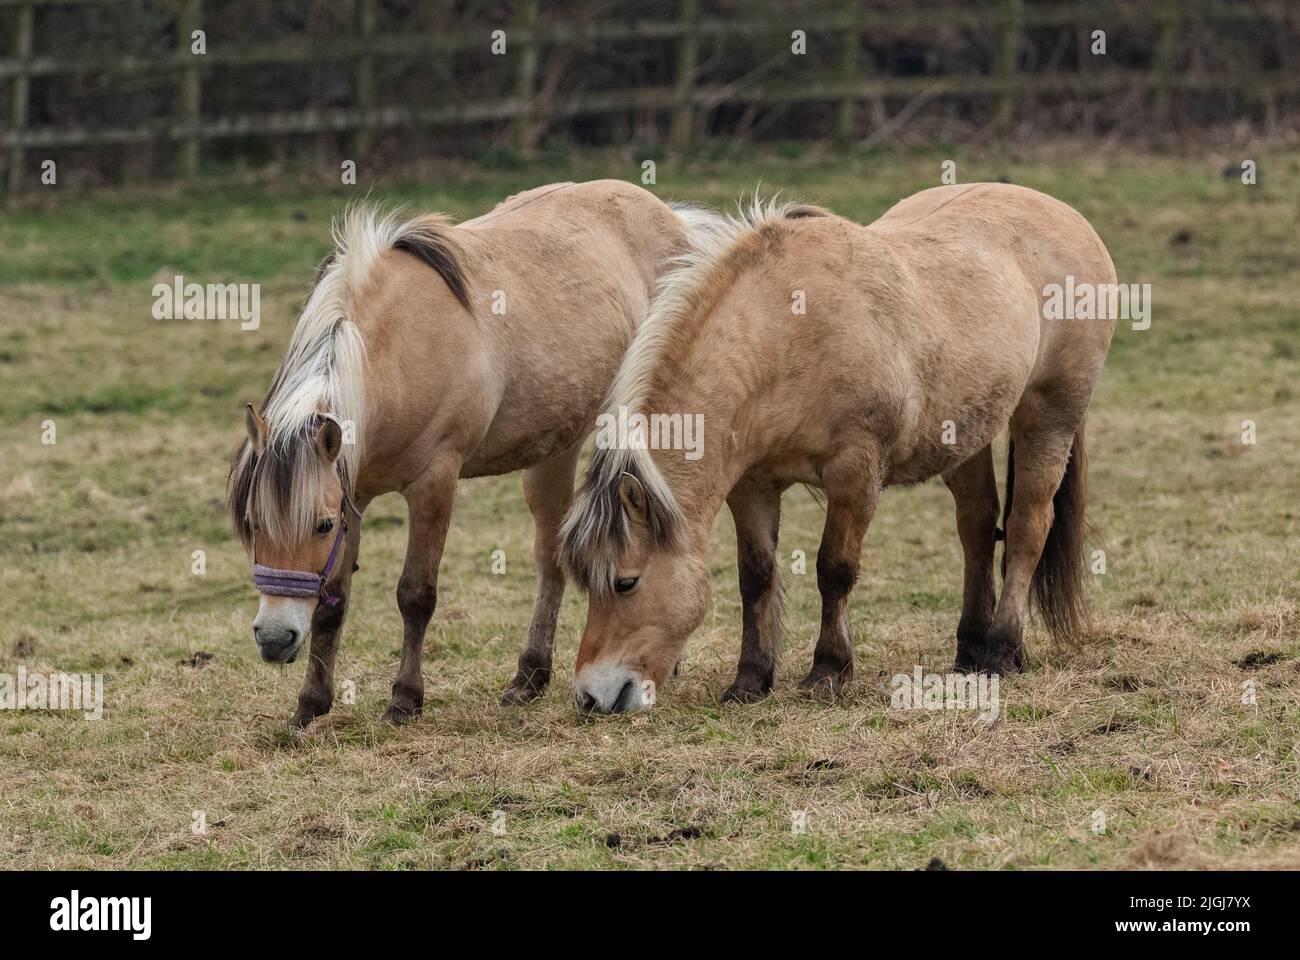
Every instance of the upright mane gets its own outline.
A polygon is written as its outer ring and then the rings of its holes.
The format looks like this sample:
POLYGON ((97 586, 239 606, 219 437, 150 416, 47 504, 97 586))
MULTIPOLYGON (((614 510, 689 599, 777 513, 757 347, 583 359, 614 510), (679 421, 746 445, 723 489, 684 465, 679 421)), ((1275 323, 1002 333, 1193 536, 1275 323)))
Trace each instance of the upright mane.
MULTIPOLYGON (((689 344, 695 330, 729 286, 746 255, 759 249, 776 225, 784 221, 830 215, 823 208, 796 202, 779 202, 777 196, 764 200, 756 192, 750 204, 738 204, 735 215, 725 216, 675 205, 674 209, 690 224, 690 245, 660 281, 650 308, 619 368, 604 404, 605 414, 617 418, 621 409, 629 416, 645 411, 655 380, 689 344)), ((638 479, 646 495, 647 528, 656 547, 675 545, 683 520, 681 508, 645 444, 625 447, 597 449, 560 531, 560 559, 573 581, 590 593, 607 594, 613 590, 616 559, 629 543, 629 531, 618 493, 623 473, 638 479)))
POLYGON ((381 254, 392 248, 412 253, 438 272, 459 302, 469 308, 467 285, 449 218, 433 213, 405 221, 370 204, 351 205, 332 227, 335 249, 319 266, 314 286, 260 410, 269 432, 264 452, 259 457, 247 439, 235 453, 228 484, 227 505, 233 527, 246 548, 251 548, 254 525, 277 544, 303 543, 315 527, 323 494, 319 470, 303 469, 316 454, 314 440, 320 416, 329 416, 344 425, 345 441, 340 455, 349 477, 356 478, 364 447, 366 349, 354 319, 356 302, 381 254))

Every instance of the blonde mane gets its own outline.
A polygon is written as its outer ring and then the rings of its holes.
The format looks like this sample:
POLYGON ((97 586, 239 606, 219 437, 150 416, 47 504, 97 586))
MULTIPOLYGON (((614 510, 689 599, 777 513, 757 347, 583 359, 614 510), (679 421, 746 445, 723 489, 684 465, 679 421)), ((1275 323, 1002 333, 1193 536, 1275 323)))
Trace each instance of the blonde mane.
MULTIPOLYGON (((773 226, 787 220, 830 215, 823 208, 796 202, 780 202, 776 196, 763 200, 756 192, 749 204, 741 203, 733 216, 679 207, 675 208, 691 227, 691 243, 660 281, 650 308, 619 368, 605 402, 604 413, 613 416, 643 412, 656 378, 672 362, 675 352, 688 344, 691 332, 728 287, 743 252, 755 248, 773 226)), ((646 492, 650 532, 660 547, 674 542, 682 520, 681 508, 646 446, 597 449, 561 530, 561 559, 575 582, 592 592, 612 591, 615 559, 628 542, 627 522, 618 498, 618 487, 624 472, 637 478, 646 492)))
POLYGON ((247 547, 251 542, 254 524, 277 544, 301 543, 315 526, 323 493, 319 470, 303 469, 306 457, 314 456, 314 439, 320 416, 332 417, 344 427, 345 442, 340 457, 351 479, 357 476, 365 444, 365 343, 353 319, 356 305, 381 254, 390 249, 405 249, 439 271, 461 303, 467 303, 465 280, 459 266, 456 245, 449 236, 450 220, 434 213, 403 222, 396 211, 385 212, 370 203, 352 204, 332 227, 335 250, 319 267, 316 284, 303 308, 283 358, 260 410, 269 430, 265 449, 259 457, 246 440, 236 453, 228 486, 228 505, 233 525, 247 547))
POLYGON ((735 215, 712 214, 706 222, 692 231, 690 246, 675 261, 672 269, 662 277, 646 318, 639 328, 610 389, 606 410, 614 410, 623 405, 631 411, 639 411, 646 400, 655 375, 662 368, 674 343, 679 342, 684 328, 708 308, 725 285, 733 255, 748 243, 760 237, 767 228, 784 220, 828 215, 822 208, 796 202, 782 202, 775 196, 765 200, 756 194, 749 204, 738 204, 735 215))

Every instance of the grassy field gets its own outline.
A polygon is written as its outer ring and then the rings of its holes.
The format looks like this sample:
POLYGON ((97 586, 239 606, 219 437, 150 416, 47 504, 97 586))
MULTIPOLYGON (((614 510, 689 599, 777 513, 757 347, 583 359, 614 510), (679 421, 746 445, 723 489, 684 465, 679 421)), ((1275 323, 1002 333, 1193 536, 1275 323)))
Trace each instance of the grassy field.
MULTIPOLYGON (((949 668, 960 601, 960 554, 950 496, 940 482, 886 493, 871 530, 854 603, 857 679, 841 703, 803 701, 793 687, 809 663, 819 614, 815 575, 790 575, 791 551, 815 555, 822 511, 803 489, 788 494, 781 542, 788 604, 786 646, 774 696, 752 707, 718 705, 737 657, 740 614, 730 517, 715 523, 715 607, 651 715, 579 721, 567 693, 584 605, 571 590, 562 613, 552 691, 524 710, 497 706, 523 638, 533 594, 531 528, 516 476, 462 483, 426 651, 426 714, 401 730, 380 725, 402 638, 394 594, 406 535, 403 502, 384 498, 372 508, 337 675, 358 693, 300 736, 286 729, 305 665, 263 665, 250 637, 256 598, 221 509, 229 454, 241 436, 240 404, 264 393, 328 237, 328 218, 358 191, 287 176, 76 197, 63 187, 5 215, 0 229, 0 671, 104 673, 106 708, 100 723, 61 713, 0 711, 0 864, 9 867, 921 868, 937 857, 951 868, 1300 866, 1300 483, 1300 195, 1300 153, 1265 153, 1254 187, 1221 173, 1233 156, 1141 157, 1071 147, 1016 158, 958 155, 958 180, 1006 178, 1056 194, 1089 217, 1109 246, 1123 282, 1152 283, 1155 307, 1149 331, 1120 326, 1090 417, 1091 505, 1107 567, 1093 582, 1096 631, 1078 652, 1054 650, 1034 631, 1028 672, 1002 682, 1005 716, 990 725, 967 713, 890 711, 887 684, 894 673, 949 668), (180 273, 188 280, 261 282, 263 325, 152 319, 152 284, 180 273), (506 550, 507 574, 489 573, 493 550, 506 550), (206 574, 192 574, 192 551, 206 551, 206 574), (1257 443, 1240 442, 1244 419, 1256 423, 1257 443), (43 422, 54 421, 57 443, 42 444, 43 422)), ((941 154, 753 159, 678 170, 659 164, 659 195, 728 205, 757 182, 868 222, 905 194, 939 183, 941 154)), ((373 196, 467 218, 516 190, 550 180, 639 176, 634 158, 610 153, 571 164, 500 172, 468 168, 373 190, 373 196)))

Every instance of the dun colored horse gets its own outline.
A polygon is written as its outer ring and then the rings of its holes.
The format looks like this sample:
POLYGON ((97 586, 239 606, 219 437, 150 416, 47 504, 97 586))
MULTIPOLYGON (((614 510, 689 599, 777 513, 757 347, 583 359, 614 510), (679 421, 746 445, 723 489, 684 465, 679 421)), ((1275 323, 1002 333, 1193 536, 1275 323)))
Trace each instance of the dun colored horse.
POLYGON ((692 457, 639 440, 598 450, 561 532, 562 563, 589 594, 589 613, 575 668, 574 697, 584 711, 616 712, 649 707, 710 603, 707 545, 712 520, 725 501, 736 523, 743 616, 738 674, 723 699, 749 701, 766 695, 773 683, 781 616, 776 553, 781 493, 796 482, 824 489, 827 515, 816 566, 822 605, 820 633, 804 689, 836 694, 853 674, 848 599, 858 574, 861 548, 882 487, 942 476, 954 496, 965 571, 955 670, 1003 673, 1021 668, 1030 598, 1055 636, 1072 637, 1084 628, 1083 551, 1085 496, 1084 418, 1114 330, 1114 320, 1056 320, 1041 309, 1046 286, 1061 283, 1114 285, 1114 265, 1096 232, 1074 209, 1033 190, 994 183, 930 189, 901 202, 866 228, 814 207, 757 203, 666 280, 615 379, 607 409, 653 415, 704 415, 703 455, 692 457), (1004 426, 1010 437, 1001 597, 995 595, 993 563, 999 508, 990 443, 1004 426))
POLYGON ((246 412, 247 440, 234 455, 227 503, 234 528, 254 560, 254 582, 263 594, 253 633, 264 660, 291 663, 311 633, 311 659, 292 723, 302 727, 331 708, 333 668, 359 550, 362 512, 376 496, 399 491, 409 505, 409 540, 396 596, 404 624, 403 652, 386 719, 398 723, 420 713, 423 697, 421 645, 436 603, 438 570, 458 478, 523 471, 524 494, 534 519, 539 588, 519 668, 502 701, 523 702, 540 695, 549 679, 555 626, 565 579, 555 558, 557 529, 571 498, 578 451, 667 263, 685 250, 692 230, 706 232, 715 217, 702 211, 671 208, 640 188, 616 181, 544 186, 513 197, 482 217, 454 226, 439 214, 403 222, 367 207, 354 208, 336 230, 336 250, 325 260, 266 399, 246 412))

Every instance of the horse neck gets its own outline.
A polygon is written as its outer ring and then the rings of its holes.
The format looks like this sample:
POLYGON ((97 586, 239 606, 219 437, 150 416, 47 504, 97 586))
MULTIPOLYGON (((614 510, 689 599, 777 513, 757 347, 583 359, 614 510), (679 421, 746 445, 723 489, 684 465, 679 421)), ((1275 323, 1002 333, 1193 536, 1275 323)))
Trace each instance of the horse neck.
MULTIPOLYGON (((402 370, 413 363, 428 371, 436 384, 436 344, 456 341, 480 359, 482 368, 505 370, 511 360, 505 349, 511 345, 502 319, 481 306, 483 294, 473 286, 476 269, 478 239, 465 230, 454 237, 463 255, 470 295, 477 308, 472 317, 464 311, 442 278, 417 261, 395 260, 402 272, 384 277, 375 275, 356 303, 351 318, 361 336, 366 355, 364 375, 365 442, 356 479, 359 487, 369 495, 391 492, 416 479, 420 471, 420 453, 428 450, 422 438, 436 414, 436 398, 430 394, 427 383, 412 383, 402 370), (395 300, 393 290, 403 292, 395 300)), ((478 375, 472 370, 456 370, 462 380, 478 375)))
POLYGON ((383 335, 368 324, 357 323, 368 354, 363 386, 365 429, 365 443, 360 452, 353 481, 359 496, 365 499, 393 490, 394 463, 409 442, 396 427, 409 420, 395 404, 393 395, 384 385, 392 379, 387 372, 392 359, 383 342, 383 335))
MULTIPOLYGON (((691 523, 707 528, 742 475, 764 454, 753 442, 757 432, 750 428, 758 414, 753 387, 756 374, 770 363, 747 337, 739 345, 733 338, 712 336, 709 329, 702 329, 693 342, 689 357, 677 368, 680 372, 672 383, 656 390, 642 409, 660 413, 702 418, 701 457, 691 461, 683 449, 651 450, 651 455, 691 523)), ((710 317, 705 324, 717 330, 710 317)))

